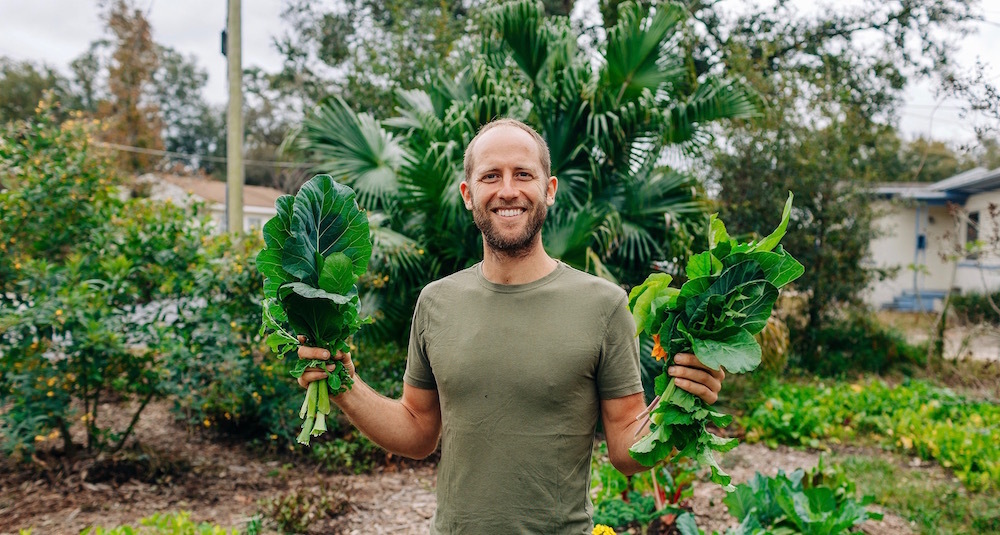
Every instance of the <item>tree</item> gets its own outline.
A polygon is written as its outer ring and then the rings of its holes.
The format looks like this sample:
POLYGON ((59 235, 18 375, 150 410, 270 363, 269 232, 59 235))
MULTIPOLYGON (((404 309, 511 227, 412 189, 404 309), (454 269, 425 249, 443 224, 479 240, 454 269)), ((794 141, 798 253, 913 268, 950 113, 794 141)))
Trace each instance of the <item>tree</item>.
MULTIPOLYGON (((98 106, 98 116, 106 121, 108 126, 105 136, 106 142, 142 149, 162 149, 161 122, 158 109, 150 95, 154 73, 158 65, 157 51, 152 39, 150 26, 142 12, 133 6, 131 0, 116 0, 111 6, 106 22, 114 37, 112 54, 108 72, 108 87, 111 98, 98 106)), ((132 172, 148 169, 154 160, 147 153, 119 152, 119 161, 123 168, 132 172)))
POLYGON ((812 17, 800 16, 789 2, 778 2, 768 7, 754 6, 746 13, 730 18, 716 0, 691 2, 702 31, 693 34, 695 52, 693 60, 699 70, 712 71, 714 59, 746 80, 769 103, 763 120, 741 125, 722 134, 726 141, 712 160, 712 179, 720 188, 719 200, 724 219, 741 232, 767 233, 760 225, 778 210, 787 190, 796 192, 796 205, 785 246, 806 266, 806 274, 796 284, 809 295, 806 325, 793 332, 799 353, 810 363, 821 356, 812 335, 843 306, 858 303, 860 292, 881 273, 869 268, 864 261, 872 230, 872 214, 865 191, 872 183, 891 176, 918 177, 922 171, 902 160, 893 119, 905 84, 911 77, 943 72, 948 63, 947 43, 937 37, 939 29, 958 28, 973 17, 971 0, 929 1, 884 2, 840 11, 825 11, 812 17), (921 53, 914 53, 911 43, 918 43, 921 53))
POLYGON ((392 113, 396 89, 412 89, 430 81, 424 75, 437 70, 449 71, 452 57, 462 45, 458 40, 466 32, 470 16, 464 2, 441 2, 437 0, 345 0, 332 9, 323 9, 308 0, 294 0, 287 3, 282 17, 295 31, 276 40, 278 50, 285 56, 285 63, 275 80, 277 84, 297 94, 310 106, 329 94, 338 93, 356 109, 384 117, 392 113))
POLYGON ((52 91, 60 100, 64 100, 68 93, 68 81, 52 68, 46 65, 37 66, 28 61, 17 61, 4 57, 0 57, 0 124, 16 120, 22 120, 34 115, 37 107, 42 100, 46 91, 52 91))
POLYGON ((425 90, 399 91, 398 116, 382 121, 355 111, 341 98, 329 98, 306 119, 296 142, 320 168, 355 188, 364 207, 379 214, 375 237, 394 248, 377 253, 370 267, 389 276, 381 290, 386 302, 403 303, 400 318, 408 319, 413 296, 428 281, 472 264, 482 256, 479 238, 457 192, 464 175, 461 163, 465 147, 480 126, 500 115, 520 118, 534 125, 550 145, 553 174, 560 178, 560 200, 551 211, 542 235, 549 253, 573 265, 628 285, 643 280, 655 260, 678 260, 688 254, 684 236, 701 223, 702 207, 691 179, 662 164, 672 150, 690 149, 704 142, 703 126, 719 119, 751 116, 756 110, 746 91, 716 76, 694 78, 684 66, 684 52, 678 45, 687 19, 682 7, 671 4, 652 10, 630 3, 622 9, 618 24, 609 30, 598 60, 577 47, 577 36, 566 17, 545 17, 540 2, 507 2, 485 12, 480 50, 454 79, 439 73, 425 90))
MULTIPOLYGON (((185 154, 220 157, 225 155, 225 130, 223 110, 208 104, 204 99, 203 91, 208 79, 208 71, 198 66, 194 56, 186 58, 170 47, 157 46, 158 67, 152 74, 152 86, 163 129, 161 135, 165 150, 185 154)), ((222 167, 209 160, 172 157, 171 160, 184 167, 201 170, 209 174, 222 167)))

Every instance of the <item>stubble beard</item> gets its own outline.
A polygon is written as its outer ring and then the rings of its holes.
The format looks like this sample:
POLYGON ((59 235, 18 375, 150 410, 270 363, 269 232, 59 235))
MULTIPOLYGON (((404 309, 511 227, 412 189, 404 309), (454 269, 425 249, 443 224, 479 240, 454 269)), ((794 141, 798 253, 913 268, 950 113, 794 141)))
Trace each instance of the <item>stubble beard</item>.
POLYGON ((482 234, 487 247, 494 253, 511 258, 518 258, 526 256, 532 251, 536 239, 542 227, 547 215, 547 205, 543 202, 539 202, 533 207, 529 208, 527 212, 529 219, 522 233, 512 236, 507 236, 496 228, 490 216, 492 212, 478 205, 474 205, 472 211, 475 224, 482 234))

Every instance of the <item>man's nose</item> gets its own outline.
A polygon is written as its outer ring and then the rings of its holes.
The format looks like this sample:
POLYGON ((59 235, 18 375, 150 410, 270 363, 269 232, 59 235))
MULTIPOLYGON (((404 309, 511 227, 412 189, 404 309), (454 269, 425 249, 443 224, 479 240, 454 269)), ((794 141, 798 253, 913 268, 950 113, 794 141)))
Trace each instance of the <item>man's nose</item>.
POLYGON ((504 176, 501 181, 501 188, 497 195, 501 198, 508 199, 518 197, 519 192, 515 186, 513 176, 504 176))

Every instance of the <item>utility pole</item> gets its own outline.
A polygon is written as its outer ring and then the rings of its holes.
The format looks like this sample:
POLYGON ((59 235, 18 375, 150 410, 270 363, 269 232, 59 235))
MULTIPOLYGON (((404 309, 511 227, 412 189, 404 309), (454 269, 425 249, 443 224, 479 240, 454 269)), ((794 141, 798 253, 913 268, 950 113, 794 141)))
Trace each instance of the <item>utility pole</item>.
POLYGON ((227 119, 227 189, 226 197, 227 231, 233 233, 243 232, 243 187, 245 171, 243 158, 242 73, 241 42, 241 0, 228 0, 228 19, 223 41, 223 53, 228 61, 228 75, 229 97, 227 119))

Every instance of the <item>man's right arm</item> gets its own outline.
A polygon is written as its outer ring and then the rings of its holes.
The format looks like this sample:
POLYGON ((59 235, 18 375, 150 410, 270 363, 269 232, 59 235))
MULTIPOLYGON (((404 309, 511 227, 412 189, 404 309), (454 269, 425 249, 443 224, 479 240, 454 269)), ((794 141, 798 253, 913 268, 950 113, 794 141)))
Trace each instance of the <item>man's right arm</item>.
MULTIPOLYGON (((337 359, 345 363, 354 381, 352 389, 330 398, 363 434, 380 446, 392 453, 415 459, 425 458, 436 450, 441 430, 441 419, 440 404, 437 390, 422 389, 404 383, 402 397, 398 400, 390 399, 378 393, 358 377, 348 354, 338 354, 337 359)), ((302 346, 299 351, 300 358, 327 360, 329 353, 324 350, 302 346)), ((313 368, 304 373, 299 380, 300 385, 307 386, 310 381, 325 379, 326 373, 319 369, 313 368)))

